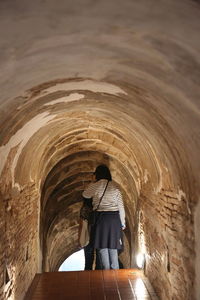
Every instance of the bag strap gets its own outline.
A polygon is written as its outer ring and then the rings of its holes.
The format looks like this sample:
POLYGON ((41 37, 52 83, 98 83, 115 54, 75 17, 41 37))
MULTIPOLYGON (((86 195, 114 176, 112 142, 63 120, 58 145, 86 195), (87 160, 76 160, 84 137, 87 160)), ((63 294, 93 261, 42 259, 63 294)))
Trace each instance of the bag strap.
POLYGON ((99 203, 97 207, 94 211, 97 211, 99 207, 104 195, 108 185, 109 181, 110 180, 108 180, 103 193, 99 201, 99 203))

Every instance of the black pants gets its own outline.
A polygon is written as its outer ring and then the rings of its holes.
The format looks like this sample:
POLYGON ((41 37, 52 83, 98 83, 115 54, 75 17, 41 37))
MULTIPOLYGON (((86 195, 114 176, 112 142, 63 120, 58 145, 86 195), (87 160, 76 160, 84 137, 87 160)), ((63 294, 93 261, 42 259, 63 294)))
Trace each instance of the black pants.
MULTIPOLYGON (((95 251, 93 247, 93 246, 90 245, 92 244, 88 244, 85 248, 84 246, 85 263, 85 270, 92 270, 94 259, 94 251, 95 251)), ((96 250, 96 255, 95 270, 97 270, 101 269, 101 265, 99 259, 99 257, 97 252, 96 250)))

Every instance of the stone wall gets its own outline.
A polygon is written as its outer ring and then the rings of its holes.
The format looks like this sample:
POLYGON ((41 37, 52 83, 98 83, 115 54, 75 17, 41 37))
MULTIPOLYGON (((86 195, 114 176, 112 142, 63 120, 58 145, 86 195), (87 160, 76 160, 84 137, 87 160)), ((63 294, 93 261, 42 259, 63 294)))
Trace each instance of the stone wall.
POLYGON ((1 275, 0 298, 3 299, 14 299, 22 300, 28 288, 36 273, 39 273, 38 265, 39 267, 39 232, 38 228, 39 210, 39 197, 34 185, 32 184, 19 191, 17 188, 12 188, 10 183, 6 181, 6 177, 1 183, 1 200, 3 205, 1 207, 1 275))
POLYGON ((161 299, 171 299, 175 300, 188 299, 194 299, 194 268, 193 263, 195 255, 194 246, 193 218, 185 196, 179 191, 170 189, 172 190, 162 190, 159 195, 141 199, 140 224, 140 229, 139 236, 143 236, 144 246, 146 250, 146 264, 145 273, 150 279, 161 299))

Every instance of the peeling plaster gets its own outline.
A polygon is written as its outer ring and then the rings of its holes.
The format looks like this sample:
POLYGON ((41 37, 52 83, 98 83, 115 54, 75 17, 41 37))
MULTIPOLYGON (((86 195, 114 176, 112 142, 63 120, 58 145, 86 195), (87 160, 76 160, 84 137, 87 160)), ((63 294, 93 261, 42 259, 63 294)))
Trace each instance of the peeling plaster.
POLYGON ((88 90, 94 92, 106 93, 116 95, 120 94, 124 94, 127 95, 127 93, 119 87, 115 85, 108 83, 104 82, 100 82, 91 80, 84 80, 82 81, 72 82, 68 82, 56 84, 56 85, 47 89, 43 90, 43 93, 51 93, 56 92, 59 90, 88 90))
POLYGON ((177 198, 180 202, 182 199, 182 198, 186 199, 186 194, 181 190, 179 190, 177 196, 177 198))
POLYGON ((14 171, 17 164, 18 159, 24 147, 32 136, 41 128, 45 125, 51 120, 55 117, 55 115, 51 115, 50 116, 48 112, 44 112, 42 113, 37 115, 28 122, 19 130, 14 134, 8 142, 8 143, 0 147, 0 155, 1 159, 0 164, 0 173, 1 175, 5 164, 10 151, 12 148, 18 146, 17 152, 14 158, 11 169, 12 182, 13 186, 16 186, 19 190, 19 186, 18 184, 14 185, 14 171))
POLYGON ((147 169, 145 169, 144 174, 144 183, 147 183, 148 182, 149 172, 148 173, 147 169))
POLYGON ((158 173, 159 180, 157 188, 155 189, 155 193, 158 194, 161 190, 163 185, 162 176, 162 169, 160 165, 156 155, 151 144, 148 141, 148 144, 152 152, 152 154, 156 163, 156 166, 158 173))
POLYGON ((54 105, 58 103, 62 103, 67 102, 65 103, 72 101, 77 101, 84 98, 85 96, 82 94, 77 93, 73 93, 68 96, 63 97, 59 98, 58 99, 44 104, 44 106, 54 105))
POLYGON ((191 215, 191 209, 190 209, 188 200, 185 193, 181 190, 180 189, 177 195, 177 198, 180 202, 183 198, 186 202, 187 208, 189 214, 191 215))

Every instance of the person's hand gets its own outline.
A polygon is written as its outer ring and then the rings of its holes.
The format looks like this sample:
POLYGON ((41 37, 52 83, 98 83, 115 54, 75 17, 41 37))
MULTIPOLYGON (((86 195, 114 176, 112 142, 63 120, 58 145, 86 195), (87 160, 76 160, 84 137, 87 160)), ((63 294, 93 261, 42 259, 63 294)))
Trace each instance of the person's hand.
POLYGON ((124 223, 122 226, 122 230, 125 230, 126 226, 124 223))

